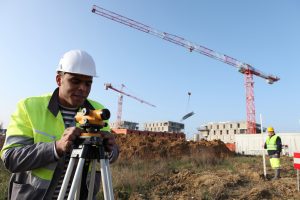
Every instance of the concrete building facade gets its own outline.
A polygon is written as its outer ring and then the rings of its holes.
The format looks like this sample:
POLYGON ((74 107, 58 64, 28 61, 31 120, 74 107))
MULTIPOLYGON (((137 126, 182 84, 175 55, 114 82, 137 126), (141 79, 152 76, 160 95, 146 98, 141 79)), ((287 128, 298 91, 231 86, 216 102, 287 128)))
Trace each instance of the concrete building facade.
MULTIPOLYGON (((247 122, 245 121, 239 121, 235 122, 225 122, 209 123, 198 128, 198 133, 194 135, 195 140, 203 138, 210 140, 218 139, 224 142, 225 143, 234 143, 235 141, 235 135, 240 134, 246 134, 247 132, 247 122)), ((260 124, 256 124, 256 129, 259 134, 261 129, 260 124)))
MULTIPOLYGON (((119 127, 119 128, 124 129, 138 130, 139 128, 139 123, 127 121, 121 121, 119 127)), ((110 122, 110 127, 112 128, 116 128, 117 124, 116 122, 110 122)))
POLYGON ((183 132, 184 126, 184 124, 176 122, 170 121, 162 121, 158 122, 150 122, 144 123, 144 130, 147 131, 164 132, 179 133, 183 132))

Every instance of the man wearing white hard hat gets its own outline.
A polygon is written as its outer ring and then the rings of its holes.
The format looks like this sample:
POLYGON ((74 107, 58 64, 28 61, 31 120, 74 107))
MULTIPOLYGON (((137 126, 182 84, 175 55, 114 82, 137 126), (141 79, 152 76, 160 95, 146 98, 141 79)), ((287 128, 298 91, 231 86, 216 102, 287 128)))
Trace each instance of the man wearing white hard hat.
MULTIPOLYGON (((26 98, 22 100, 18 103, 16 111, 12 114, 10 123, 7 129, 5 142, 1 152, 1 157, 7 169, 13 173, 10 181, 8 198, 12 200, 17 199, 27 200, 36 199, 57 199, 69 160, 73 145, 78 136, 84 132, 81 128, 76 127, 76 122, 74 118, 77 112, 83 108, 94 110, 106 108, 98 102, 88 99, 94 77, 96 77, 96 67, 93 59, 87 52, 80 50, 72 50, 65 53, 61 59, 57 69, 56 82, 58 86, 52 94, 26 98)), ((105 141, 104 146, 105 150, 109 155, 109 159, 111 163, 117 159, 119 154, 119 149, 112 134, 110 134, 110 128, 107 126, 102 128, 99 132, 105 141)), ((96 178, 93 196, 95 198, 100 186, 100 174, 96 172, 96 178)), ((69 193, 69 185, 67 190, 65 198, 69 193)), ((81 194, 83 197, 87 194, 81 194)))

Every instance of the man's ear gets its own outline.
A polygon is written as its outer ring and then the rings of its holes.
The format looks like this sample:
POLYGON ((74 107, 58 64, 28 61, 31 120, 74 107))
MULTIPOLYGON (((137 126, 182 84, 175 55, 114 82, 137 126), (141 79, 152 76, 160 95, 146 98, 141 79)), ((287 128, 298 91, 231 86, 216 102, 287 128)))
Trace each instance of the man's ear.
POLYGON ((61 86, 62 78, 61 74, 57 74, 56 77, 56 82, 58 86, 61 86))

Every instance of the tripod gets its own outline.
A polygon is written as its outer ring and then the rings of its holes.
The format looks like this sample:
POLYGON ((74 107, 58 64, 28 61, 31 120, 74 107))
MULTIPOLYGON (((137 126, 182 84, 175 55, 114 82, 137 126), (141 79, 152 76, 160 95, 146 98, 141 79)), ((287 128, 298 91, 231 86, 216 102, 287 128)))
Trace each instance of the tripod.
MULTIPOLYGON (((104 200, 114 200, 113 190, 111 178, 111 174, 109 166, 109 161, 107 156, 104 150, 103 141, 97 133, 82 133, 76 145, 76 142, 72 151, 70 161, 67 168, 66 174, 63 181, 61 189, 59 193, 58 200, 63 200, 64 198, 75 163, 75 160, 79 159, 75 173, 73 179, 70 191, 68 196, 68 200, 73 200, 76 192, 76 200, 80 199, 85 199, 92 200, 93 196, 94 187, 96 170, 96 160, 100 160, 100 164, 102 184, 104 196, 104 200), (85 185, 90 162, 91 164, 91 173, 88 190, 88 197, 82 195, 83 191, 87 191, 85 185)), ((98 127, 94 130, 97 131, 98 127)))

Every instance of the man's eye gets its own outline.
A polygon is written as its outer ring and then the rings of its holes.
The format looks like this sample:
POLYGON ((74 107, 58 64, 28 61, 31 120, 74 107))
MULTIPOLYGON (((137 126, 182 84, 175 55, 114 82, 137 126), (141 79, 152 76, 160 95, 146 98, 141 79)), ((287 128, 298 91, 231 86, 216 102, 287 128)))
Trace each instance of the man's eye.
POLYGON ((86 86, 90 87, 92 84, 92 82, 86 82, 86 86))
POLYGON ((81 82, 78 80, 73 80, 75 79, 71 80, 71 83, 75 84, 79 84, 81 82))

